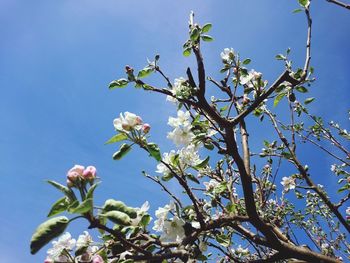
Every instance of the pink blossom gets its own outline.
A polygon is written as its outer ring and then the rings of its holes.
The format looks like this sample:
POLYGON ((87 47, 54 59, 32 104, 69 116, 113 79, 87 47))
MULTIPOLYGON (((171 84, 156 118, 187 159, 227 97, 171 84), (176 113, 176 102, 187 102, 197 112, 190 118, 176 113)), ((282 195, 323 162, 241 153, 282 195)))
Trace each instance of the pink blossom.
POLYGON ((142 131, 146 134, 150 131, 151 127, 148 123, 144 123, 146 124, 143 124, 142 129, 142 131))
POLYGON ((84 166, 79 165, 75 165, 74 167, 69 170, 67 174, 67 178, 72 182, 75 182, 78 178, 82 176, 84 171, 84 166))
POLYGON ((104 262, 102 257, 99 255, 94 255, 92 259, 92 263, 103 263, 104 262))
POLYGON ((84 178, 88 180, 92 180, 92 179, 96 178, 96 173, 97 171, 95 167, 93 166, 90 166, 86 167, 82 174, 84 178))

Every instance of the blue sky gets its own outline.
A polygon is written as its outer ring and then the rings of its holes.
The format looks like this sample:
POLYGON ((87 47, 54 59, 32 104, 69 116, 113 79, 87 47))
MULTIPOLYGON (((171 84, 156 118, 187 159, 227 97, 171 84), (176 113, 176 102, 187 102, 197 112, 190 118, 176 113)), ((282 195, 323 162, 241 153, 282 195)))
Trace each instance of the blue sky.
MULTIPOLYGON (((217 77, 220 66, 219 55, 223 48, 231 47, 253 60, 251 66, 264 74, 265 78, 271 82, 283 71, 283 65, 274 60, 274 56, 291 46, 293 60, 301 65, 304 59, 305 33, 305 18, 303 14, 292 14, 292 10, 298 7, 297 1, 254 0, 192 1, 181 1, 160 0, 150 1, 86 0, 36 1, 0 0, 0 82, 1 86, 0 107, 0 162, 2 169, 0 198, 2 206, 0 221, 0 251, 2 262, 12 263, 27 262, 42 262, 45 257, 46 248, 33 257, 29 253, 29 240, 36 226, 44 221, 51 204, 61 196, 57 191, 43 181, 50 178, 64 183, 66 171, 75 164, 95 165, 103 182, 96 192, 99 202, 111 197, 123 200, 129 205, 140 206, 145 199, 151 201, 152 211, 168 201, 167 197, 154 185, 141 176, 142 169, 153 173, 156 164, 139 150, 135 150, 123 160, 115 162, 111 158, 116 146, 106 146, 102 144, 113 135, 113 120, 120 112, 129 111, 135 112, 152 125, 152 138, 166 151, 173 145, 164 139, 167 131, 167 116, 174 113, 174 108, 160 96, 131 88, 109 92, 107 87, 111 80, 124 76, 124 66, 128 64, 141 69, 146 63, 146 59, 160 53, 162 67, 171 79, 185 75, 186 66, 193 65, 193 57, 188 58, 182 57, 182 46, 187 36, 187 22, 190 11, 194 10, 200 23, 213 22, 211 34, 216 41, 205 45, 203 50, 208 72, 217 77)), ((341 121, 349 127, 346 116, 349 98, 350 68, 349 52, 350 34, 350 12, 320 0, 314 1, 312 13, 314 22, 312 60, 317 80, 311 91, 318 101, 310 107, 313 113, 341 121)), ((77 236, 86 227, 86 223, 75 221, 69 230, 77 236)), ((328 175, 330 163, 315 155, 309 163, 328 163, 321 169, 328 175)), ((156 78, 152 78, 154 85, 166 86, 163 82, 156 78)), ((260 143, 259 137, 252 142, 260 143)))

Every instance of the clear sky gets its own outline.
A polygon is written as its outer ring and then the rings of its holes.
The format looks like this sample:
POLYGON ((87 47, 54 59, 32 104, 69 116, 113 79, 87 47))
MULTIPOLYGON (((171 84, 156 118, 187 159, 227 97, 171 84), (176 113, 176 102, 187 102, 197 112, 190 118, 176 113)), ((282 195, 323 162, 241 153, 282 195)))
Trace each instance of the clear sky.
MULTIPOLYGON (((141 176, 142 169, 154 174, 156 163, 137 149, 119 162, 113 161, 111 157, 117 145, 105 146, 104 142, 114 134, 112 121, 120 112, 129 111, 135 112, 152 125, 152 139, 160 144, 162 150, 169 150, 172 144, 164 139, 169 129, 166 125, 168 114, 174 114, 174 108, 161 96, 136 90, 131 87, 121 90, 109 91, 107 87, 111 80, 124 76, 124 66, 128 64, 139 69, 146 65, 146 59, 160 53, 162 67, 171 79, 185 75, 186 66, 193 65, 193 57, 188 58, 182 57, 182 45, 186 39, 188 15, 192 9, 200 23, 213 22, 211 34, 216 41, 205 45, 203 52, 207 66, 207 71, 217 77, 220 66, 220 52, 227 47, 231 47, 253 60, 251 66, 264 74, 264 78, 272 82, 283 70, 283 64, 274 60, 274 56, 291 46, 293 60, 300 65, 304 59, 306 28, 304 14, 291 14, 298 7, 297 0, 234 0, 180 1, 162 0, 147 1, 93 0, 0 0, 0 122, 0 150, 1 180, 0 254, 1 262, 12 263, 38 263, 44 260, 47 247, 33 257, 29 252, 29 240, 37 225, 44 221, 51 204, 62 195, 43 181, 51 179, 65 183, 65 172, 75 164, 95 165, 103 182, 96 192, 99 201, 110 198, 120 199, 133 206, 140 206, 144 200, 149 200, 153 211, 159 206, 165 205, 168 199, 160 189, 141 176)), ((350 12, 321 0, 313 1, 312 15, 314 22, 312 61, 317 81, 311 90, 312 96, 317 97, 317 103, 311 106, 312 113, 341 121, 349 128, 346 116, 349 98, 350 68, 350 12)), ((329 174, 330 162, 308 152, 304 155, 313 158, 308 161, 315 164, 327 164, 319 167, 322 176, 329 174)), ((76 236, 88 225, 82 221, 75 221, 69 230, 76 236)), ((154 78, 154 84, 165 86, 163 82, 154 78)), ((318 181, 328 185, 324 177, 318 181)))

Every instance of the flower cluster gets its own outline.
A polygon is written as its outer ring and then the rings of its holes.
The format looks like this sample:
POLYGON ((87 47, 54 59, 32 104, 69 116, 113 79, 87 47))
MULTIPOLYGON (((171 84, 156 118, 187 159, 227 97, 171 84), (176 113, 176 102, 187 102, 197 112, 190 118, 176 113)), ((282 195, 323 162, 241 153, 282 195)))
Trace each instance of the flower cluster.
POLYGON ((171 117, 169 117, 168 123, 170 126, 174 128, 174 130, 168 133, 168 134, 167 138, 171 139, 177 146, 182 145, 186 146, 190 144, 194 137, 194 135, 192 131, 191 132, 192 127, 190 121, 189 122, 190 114, 188 111, 185 112, 181 110, 180 109, 177 113, 177 118, 171 117))
POLYGON ((78 262, 82 262, 103 263, 104 261, 100 255, 96 254, 99 249, 98 247, 93 245, 94 241, 88 232, 84 231, 83 235, 80 235, 77 241, 70 236, 72 235, 68 232, 64 233, 57 241, 52 241, 52 248, 48 249, 47 253, 47 257, 44 263, 52 263, 57 262, 68 263, 75 262, 72 257, 70 253, 75 248, 76 251, 81 251, 79 256, 75 257, 78 262))
POLYGON ((82 181, 83 183, 88 182, 92 183, 95 180, 97 171, 95 167, 93 166, 89 166, 85 167, 81 165, 74 165, 67 173, 67 184, 69 187, 73 187, 79 185, 82 181))
POLYGON ((192 95, 193 91, 193 90, 188 81, 181 77, 177 79, 175 79, 174 84, 171 90, 173 96, 167 96, 167 100, 172 102, 176 103, 178 102, 176 98, 182 99, 186 99, 190 97, 192 95))

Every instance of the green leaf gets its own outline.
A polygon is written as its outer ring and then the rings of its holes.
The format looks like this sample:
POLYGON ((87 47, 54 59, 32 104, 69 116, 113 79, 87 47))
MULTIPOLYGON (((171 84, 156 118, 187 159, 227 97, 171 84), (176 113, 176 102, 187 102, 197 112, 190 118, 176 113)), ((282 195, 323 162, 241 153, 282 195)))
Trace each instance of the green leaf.
POLYGON ((48 212, 48 217, 50 217, 58 214, 67 210, 69 205, 69 199, 65 196, 55 202, 52 206, 49 213, 48 212))
POLYGON ((124 140, 128 138, 126 134, 122 133, 118 133, 120 134, 117 134, 111 138, 106 142, 104 143, 107 144, 111 144, 124 140))
POLYGON ((304 102, 304 104, 307 104, 305 105, 309 104, 315 100, 315 98, 313 97, 309 97, 311 98, 307 98, 304 102))
POLYGON ((145 67, 145 68, 140 71, 139 70, 138 77, 138 78, 142 78, 146 77, 151 74, 154 70, 153 69, 149 67, 145 67))
POLYGON ((227 236, 223 234, 218 234, 220 235, 216 235, 216 241, 220 244, 225 247, 228 247, 230 244, 230 238, 227 236))
POLYGON ((201 33, 206 33, 212 28, 212 24, 208 23, 203 26, 201 31, 203 32, 201 33))
POLYGON ((115 160, 119 160, 125 156, 131 149, 131 146, 127 144, 123 143, 125 144, 122 144, 118 151, 114 153, 113 158, 115 160))
POLYGON ((173 174, 169 173, 167 174, 166 174, 160 178, 164 181, 168 181, 172 179, 174 177, 173 174))
POLYGON ((280 54, 279 54, 274 57, 278 60, 285 60, 286 58, 284 55, 280 54))
POLYGON ((208 164, 210 158, 208 155, 208 157, 196 164, 195 164, 194 168, 196 169, 200 169, 205 168, 208 164))
POLYGON ((127 79, 123 78, 120 79, 112 81, 109 85, 109 89, 119 88, 123 88, 126 87, 129 82, 127 79))
POLYGON ((299 4, 305 8, 307 8, 309 6, 310 2, 310 0, 299 0, 299 4))
POLYGON ((188 174, 190 173, 186 174, 186 177, 190 180, 198 184, 200 184, 199 180, 192 174, 188 174))
POLYGON ((44 246, 52 240, 64 232, 69 222, 68 218, 63 216, 52 218, 39 225, 38 227, 34 233, 31 239, 30 246, 31 254, 35 254, 36 253, 44 246))
POLYGON ((308 91, 308 89, 302 86, 297 86, 295 89, 300 92, 303 93, 307 93, 308 91))
POLYGON ((155 158, 157 161, 161 161, 162 159, 161 155, 160 150, 157 144, 153 143, 148 143, 147 145, 147 149, 151 156, 155 158))
POLYGON ((347 184, 345 185, 338 190, 337 192, 340 193, 348 189, 350 189, 350 184, 347 184))
POLYGON ((200 35, 200 32, 197 27, 194 27, 191 31, 190 35, 190 39, 193 41, 197 41, 200 35))
POLYGON ((214 40, 215 39, 208 35, 203 35, 202 34, 201 39, 206 42, 210 42, 214 40))
POLYGON ((291 13, 297 13, 302 12, 302 9, 299 8, 292 11, 294 12, 291 13))
POLYGON ((252 60, 248 58, 246 59, 241 63, 244 65, 248 65, 251 61, 252 60))
POLYGON ((191 48, 186 48, 185 50, 184 48, 183 54, 186 58, 187 57, 191 55, 191 48))
POLYGON ((86 199, 75 208, 69 209, 70 214, 71 213, 82 214, 89 212, 93 207, 93 199, 91 198, 87 198, 89 199, 86 199))
POLYGON ((101 217, 105 217, 109 219, 111 221, 117 224, 124 225, 129 225, 131 224, 131 220, 129 216, 126 213, 118 211, 109 211, 109 212, 102 214, 100 214, 101 217))
POLYGON ((47 182, 63 193, 73 201, 76 200, 76 197, 73 191, 69 188, 63 185, 51 180, 48 180, 47 182))
POLYGON ((281 93, 277 95, 274 100, 273 106, 276 107, 282 99, 286 94, 287 93, 281 93))
POLYGON ((85 198, 87 199, 92 198, 93 198, 93 195, 94 191, 99 184, 100 182, 93 184, 89 189, 87 193, 85 198))
POLYGON ((144 227, 148 227, 146 226, 150 223, 151 219, 151 216, 147 214, 146 214, 144 215, 143 215, 140 221, 140 224, 144 227))

